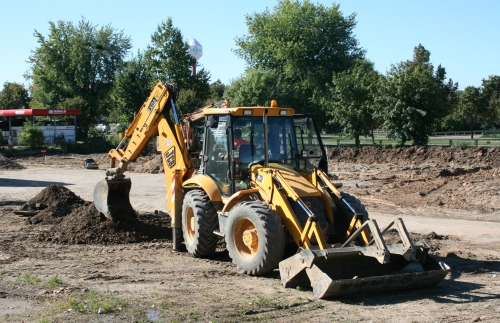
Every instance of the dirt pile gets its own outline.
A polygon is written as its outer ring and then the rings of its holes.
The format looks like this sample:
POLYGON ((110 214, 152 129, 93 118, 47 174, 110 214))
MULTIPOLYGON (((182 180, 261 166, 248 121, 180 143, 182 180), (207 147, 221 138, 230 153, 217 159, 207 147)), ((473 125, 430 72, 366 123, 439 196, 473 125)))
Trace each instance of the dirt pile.
POLYGON ((65 187, 58 185, 50 185, 21 207, 23 211, 36 211, 42 209, 34 216, 27 220, 28 224, 34 225, 41 224, 52 224, 53 226, 47 231, 42 232, 38 237, 39 241, 47 241, 68 244, 87 244, 130 243, 155 240, 171 240, 170 218, 166 213, 159 211, 149 214, 139 214, 137 218, 132 218, 127 221, 114 222, 107 219, 97 210, 92 202, 85 201, 65 187))
POLYGON ((28 220, 29 223, 34 224, 40 223, 45 224, 58 224, 63 218, 74 210, 79 208, 86 202, 64 186, 52 184, 45 188, 36 196, 30 200, 21 207, 21 211, 36 211, 41 209, 40 212, 28 220))
POLYGON ((0 170, 13 170, 24 169, 25 167, 9 159, 1 154, 0 155, 0 170))
POLYGON ((389 163, 399 165, 405 165, 414 162, 418 163, 427 162, 431 162, 439 164, 446 163, 463 167, 477 167, 481 166, 500 167, 500 148, 488 148, 478 147, 470 148, 459 146, 446 147, 438 146, 418 146, 390 149, 382 149, 372 146, 366 146, 358 149, 352 148, 331 148, 328 150, 329 156, 333 161, 346 162, 352 162, 368 164, 381 163, 389 163))
POLYGON ((129 164, 129 170, 134 172, 145 173, 163 173, 164 170, 161 155, 153 155, 146 157, 139 157, 136 162, 129 164))
POLYGON ((107 219, 95 208, 94 204, 90 202, 86 202, 83 207, 76 209, 65 217, 61 222, 53 227, 48 231, 41 234, 38 238, 41 241, 48 241, 56 243, 71 244, 113 244, 134 243, 143 241, 160 240, 171 240, 170 219, 166 213, 160 212, 139 215, 137 219, 133 219, 125 222, 114 222, 107 219))

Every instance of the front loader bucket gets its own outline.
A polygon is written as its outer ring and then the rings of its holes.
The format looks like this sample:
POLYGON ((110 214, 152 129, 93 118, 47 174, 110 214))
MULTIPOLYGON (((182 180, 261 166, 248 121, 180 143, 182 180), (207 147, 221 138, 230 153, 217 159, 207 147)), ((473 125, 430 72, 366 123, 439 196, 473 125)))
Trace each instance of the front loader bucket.
MULTIPOLYGON (((307 285, 311 286, 315 297, 320 298, 336 297, 401 289, 414 288, 437 285, 444 279, 450 269, 447 265, 434 259, 428 254, 429 246, 423 241, 416 243, 408 241, 401 243, 386 245, 384 241, 379 240, 376 244, 365 246, 331 248, 322 250, 305 249, 295 255, 280 262, 279 266, 282 283, 286 287, 303 286, 307 285)), ((398 219, 397 224, 404 228, 402 221, 398 219)))
POLYGON ((94 204, 97 210, 103 214, 109 219, 115 221, 125 221, 136 218, 136 214, 130 203, 129 194, 131 187, 131 183, 130 178, 118 179, 107 179, 107 178, 98 182, 94 188, 93 197, 94 204))

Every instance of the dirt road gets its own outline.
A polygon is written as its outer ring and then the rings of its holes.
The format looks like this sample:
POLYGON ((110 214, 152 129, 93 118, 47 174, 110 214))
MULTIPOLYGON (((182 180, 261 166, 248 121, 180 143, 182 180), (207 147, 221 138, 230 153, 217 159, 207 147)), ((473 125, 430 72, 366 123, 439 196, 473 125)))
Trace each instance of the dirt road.
MULTIPOLYGON (((196 259, 181 253, 172 253, 169 236, 128 244, 71 244, 40 240, 40 234, 49 231, 52 225, 32 224, 12 212, 53 182, 65 186, 85 200, 91 200, 93 185, 103 177, 103 172, 81 169, 70 163, 61 167, 56 162, 43 166, 29 159, 14 161, 26 167, 22 169, 0 170, 0 322, 32 321, 37 322, 120 322, 224 322, 255 321, 292 322, 298 321, 325 322, 500 322, 500 229, 497 166, 478 162, 473 165, 438 163, 431 160, 399 162, 370 163, 351 157, 349 161, 337 162, 333 154, 331 170, 344 185, 343 189, 359 197, 381 227, 396 215, 402 217, 409 231, 428 240, 434 257, 452 267, 451 274, 439 285, 433 288, 317 301, 309 290, 283 289, 277 272, 268 277, 249 277, 239 273, 222 247, 212 259, 196 259), (436 176, 448 172, 457 176, 436 176), (450 196, 448 190, 455 190, 450 196)), ((148 218, 161 217, 164 209, 164 179, 162 174, 129 173, 133 182, 131 200, 140 217, 148 218)))
MULTIPOLYGON (((12 172, 6 172, 0 173, 0 195, 3 201, 8 201, 22 203, 34 196, 42 189, 51 184, 58 184, 66 187, 85 200, 92 201, 93 186, 105 176, 103 170, 67 169, 60 169, 55 172, 53 168, 34 167, 12 172)), ((453 220, 429 217, 421 217, 410 214, 408 210, 403 210, 395 216, 402 217, 407 225, 415 233, 427 234, 433 231, 443 235, 453 235, 461 239, 473 242, 500 242, 500 223, 479 221, 461 220, 453 220)), ((133 184, 130 196, 131 203, 137 211, 152 212, 159 210, 166 212, 165 203, 165 177, 161 174, 127 173, 133 184)), ((378 220, 380 226, 383 227, 393 219, 395 215, 388 215, 378 212, 371 212, 371 218, 378 220)))

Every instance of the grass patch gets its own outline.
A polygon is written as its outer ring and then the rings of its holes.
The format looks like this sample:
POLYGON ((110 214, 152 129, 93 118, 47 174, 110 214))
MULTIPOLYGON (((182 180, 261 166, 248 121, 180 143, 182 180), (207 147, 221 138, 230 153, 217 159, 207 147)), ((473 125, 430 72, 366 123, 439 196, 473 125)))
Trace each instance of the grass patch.
POLYGON ((53 277, 48 279, 44 284, 45 286, 50 287, 58 287, 63 285, 63 281, 57 275, 53 277))
POLYGON ((110 293, 102 293, 91 291, 87 293, 76 293, 65 299, 52 302, 53 308, 56 312, 69 310, 78 311, 85 314, 97 313, 100 308, 106 313, 112 313, 121 311, 128 306, 128 301, 115 296, 110 293))
POLYGON ((16 284, 23 285, 38 285, 41 281, 40 279, 33 275, 26 273, 16 277, 15 282, 16 284))
POLYGON ((264 308, 273 308, 279 306, 279 304, 278 300, 270 298, 263 297, 259 297, 256 301, 252 301, 252 305, 256 305, 257 307, 264 308))
POLYGON ((160 309, 165 309, 169 308, 171 304, 170 303, 170 302, 166 300, 162 300, 158 305, 157 307, 162 308, 160 309))

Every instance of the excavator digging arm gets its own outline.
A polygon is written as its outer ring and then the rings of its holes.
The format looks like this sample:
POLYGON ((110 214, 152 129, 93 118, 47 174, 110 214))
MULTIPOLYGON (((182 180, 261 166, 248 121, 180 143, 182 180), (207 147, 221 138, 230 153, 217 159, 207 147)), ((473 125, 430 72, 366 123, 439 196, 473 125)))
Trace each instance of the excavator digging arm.
MULTIPOLYGON (((165 171, 167 194, 167 210, 173 214, 180 212, 176 209, 175 192, 172 187, 179 189, 181 185, 174 186, 176 182, 181 182, 192 175, 194 169, 182 135, 182 128, 175 109, 175 88, 169 84, 165 84, 160 81, 156 85, 126 132, 125 136, 117 148, 109 151, 109 155, 111 159, 111 168, 106 171, 107 178, 99 182, 94 189, 94 203, 99 211, 112 220, 126 220, 122 214, 134 214, 129 199, 129 193, 131 186, 131 180, 124 175, 130 162, 136 160, 147 144, 156 133, 159 137, 159 143, 162 153, 162 160, 165 171), (170 117, 171 110, 173 112, 176 120, 172 121, 170 117), (122 148, 127 138, 129 144, 122 148)), ((182 198, 182 189, 180 189, 178 197, 182 198)), ((176 222, 176 226, 181 225, 176 222)), ((172 224, 174 228, 174 220, 172 224)))
POLYGON ((127 170, 128 163, 136 160, 147 144, 154 135, 158 133, 158 126, 162 120, 167 121, 167 123, 171 137, 175 138, 176 144, 180 147, 184 142, 175 129, 175 125, 170 121, 169 114, 171 110, 175 111, 174 97, 175 91, 172 85, 159 82, 157 84, 127 130, 123 139, 120 143, 117 148, 109 151, 109 155, 111 159, 111 168, 107 170, 107 175, 116 178, 123 177, 123 173, 127 170), (127 146, 124 150, 120 147, 129 139, 127 146), (118 160, 118 166, 115 165, 118 160))

